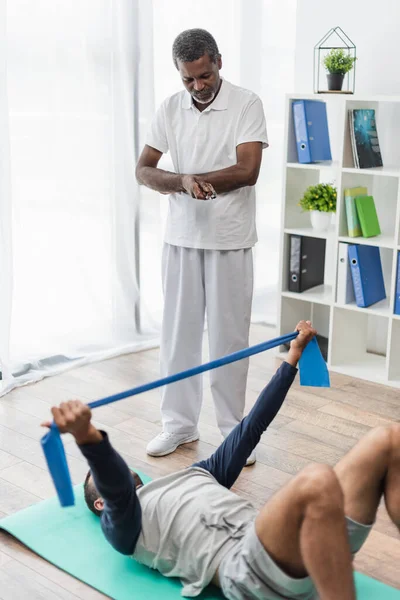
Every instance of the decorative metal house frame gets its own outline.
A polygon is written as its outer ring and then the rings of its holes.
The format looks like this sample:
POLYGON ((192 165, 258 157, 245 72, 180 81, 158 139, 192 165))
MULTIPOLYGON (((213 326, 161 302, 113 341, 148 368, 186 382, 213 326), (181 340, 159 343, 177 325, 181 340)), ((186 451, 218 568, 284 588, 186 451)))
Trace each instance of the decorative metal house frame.
MULTIPOLYGON (((326 84, 324 88, 321 82, 321 70, 325 73, 322 63, 323 60, 330 50, 335 49, 342 49, 352 58, 356 59, 356 46, 344 32, 340 27, 334 27, 326 33, 324 37, 320 40, 314 48, 314 62, 313 77, 314 93, 333 93, 328 92, 326 84), (336 37, 337 43, 334 43, 336 37)), ((355 90, 355 78, 356 60, 352 69, 346 74, 344 82, 343 89, 339 92, 334 93, 342 93, 353 94, 355 90)))

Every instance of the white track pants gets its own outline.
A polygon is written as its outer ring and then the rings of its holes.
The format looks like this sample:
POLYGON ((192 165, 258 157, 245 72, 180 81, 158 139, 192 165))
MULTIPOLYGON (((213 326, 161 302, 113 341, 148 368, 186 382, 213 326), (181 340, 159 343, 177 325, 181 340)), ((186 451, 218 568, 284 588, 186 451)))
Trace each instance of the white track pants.
MULTIPOLYGON (((248 342, 253 288, 253 271, 252 248, 227 251, 193 249, 164 244, 162 271, 164 298, 164 308, 160 351, 161 373, 162 377, 202 364, 202 341, 206 313, 207 319, 210 361, 249 346, 248 342)), ((248 358, 229 365, 210 371, 211 388, 216 412, 217 422, 222 434, 226 436, 243 417, 248 368, 248 358)), ((167 386, 163 388, 161 407, 164 430, 171 433, 191 433, 196 429, 202 402, 202 374, 167 386)))

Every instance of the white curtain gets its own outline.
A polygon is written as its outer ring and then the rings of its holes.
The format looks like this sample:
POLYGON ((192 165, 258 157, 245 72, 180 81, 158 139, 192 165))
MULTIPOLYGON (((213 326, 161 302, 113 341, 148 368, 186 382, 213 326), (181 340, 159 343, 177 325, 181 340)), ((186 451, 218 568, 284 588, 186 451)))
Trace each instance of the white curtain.
POLYGON ((149 329, 150 318, 139 321, 139 287, 136 275, 139 265, 139 196, 134 174, 138 148, 141 144, 140 109, 143 105, 142 127, 147 123, 146 111, 152 112, 152 3, 132 0, 90 0, 66 2, 62 0, 0 0, 0 369, 2 376, 0 395, 18 385, 84 362, 146 347, 156 342, 157 332, 149 329))
MULTIPOLYGON (((153 0, 154 69, 155 101, 157 107, 165 97, 182 89, 182 83, 172 62, 171 51, 173 40, 180 32, 188 28, 199 27, 206 29, 214 35, 222 54, 223 66, 220 74, 233 83, 251 89, 261 97, 266 113, 270 147, 264 153, 262 168, 257 186, 257 224, 259 241, 255 248, 255 283, 252 320, 276 324, 281 197, 282 193, 284 116, 284 96, 294 88, 294 61, 297 0, 206 0, 200 3, 186 0, 153 0)), ((147 197, 143 207, 147 236, 154 239, 151 260, 152 267, 143 276, 142 287, 146 300, 151 296, 152 313, 160 319, 162 303, 159 269, 161 261, 161 242, 167 202, 166 197, 146 191, 147 197)), ((167 155, 160 164, 163 168, 173 168, 167 155)))

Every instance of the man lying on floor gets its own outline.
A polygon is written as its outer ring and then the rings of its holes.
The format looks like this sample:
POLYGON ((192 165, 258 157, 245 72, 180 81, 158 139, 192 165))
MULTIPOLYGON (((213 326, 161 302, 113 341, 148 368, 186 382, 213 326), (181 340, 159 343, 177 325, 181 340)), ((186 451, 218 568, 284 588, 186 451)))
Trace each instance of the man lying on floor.
POLYGON ((85 497, 89 508, 100 517, 104 535, 115 549, 168 576, 180 578, 183 585, 182 596, 196 597, 212 581, 221 587, 225 597, 236 600, 285 598, 307 600, 318 596, 322 600, 355 600, 351 556, 360 549, 370 531, 382 494, 392 521, 400 527, 400 425, 384 426, 370 432, 333 468, 316 464, 308 466, 278 491, 259 512, 246 500, 229 491, 261 436, 278 412, 296 375, 296 366, 305 347, 316 333, 309 322, 301 321, 297 327, 299 334, 291 343, 288 355, 249 413, 209 459, 196 463, 189 468, 143 485, 138 475, 131 471, 109 442, 107 434, 93 427, 89 408, 78 401, 71 401, 51 410, 61 432, 71 432, 91 468, 85 483, 85 497))

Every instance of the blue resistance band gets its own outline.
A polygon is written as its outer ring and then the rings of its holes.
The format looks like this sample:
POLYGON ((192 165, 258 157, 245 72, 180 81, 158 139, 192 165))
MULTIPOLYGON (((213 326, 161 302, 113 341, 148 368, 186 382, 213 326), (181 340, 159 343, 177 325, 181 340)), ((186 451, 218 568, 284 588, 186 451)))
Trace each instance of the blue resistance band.
MULTIPOLYGON (((294 332, 230 354, 223 357, 193 368, 131 389, 123 392, 94 401, 87 404, 92 409, 129 397, 167 385, 240 360, 290 342, 297 336, 299 332, 294 332)), ((58 428, 53 421, 48 433, 43 436, 41 443, 46 460, 61 506, 65 507, 75 505, 74 493, 64 448, 58 428)), ((324 387, 329 387, 329 376, 327 368, 315 338, 306 346, 299 363, 300 371, 300 385, 306 385, 324 387)))

